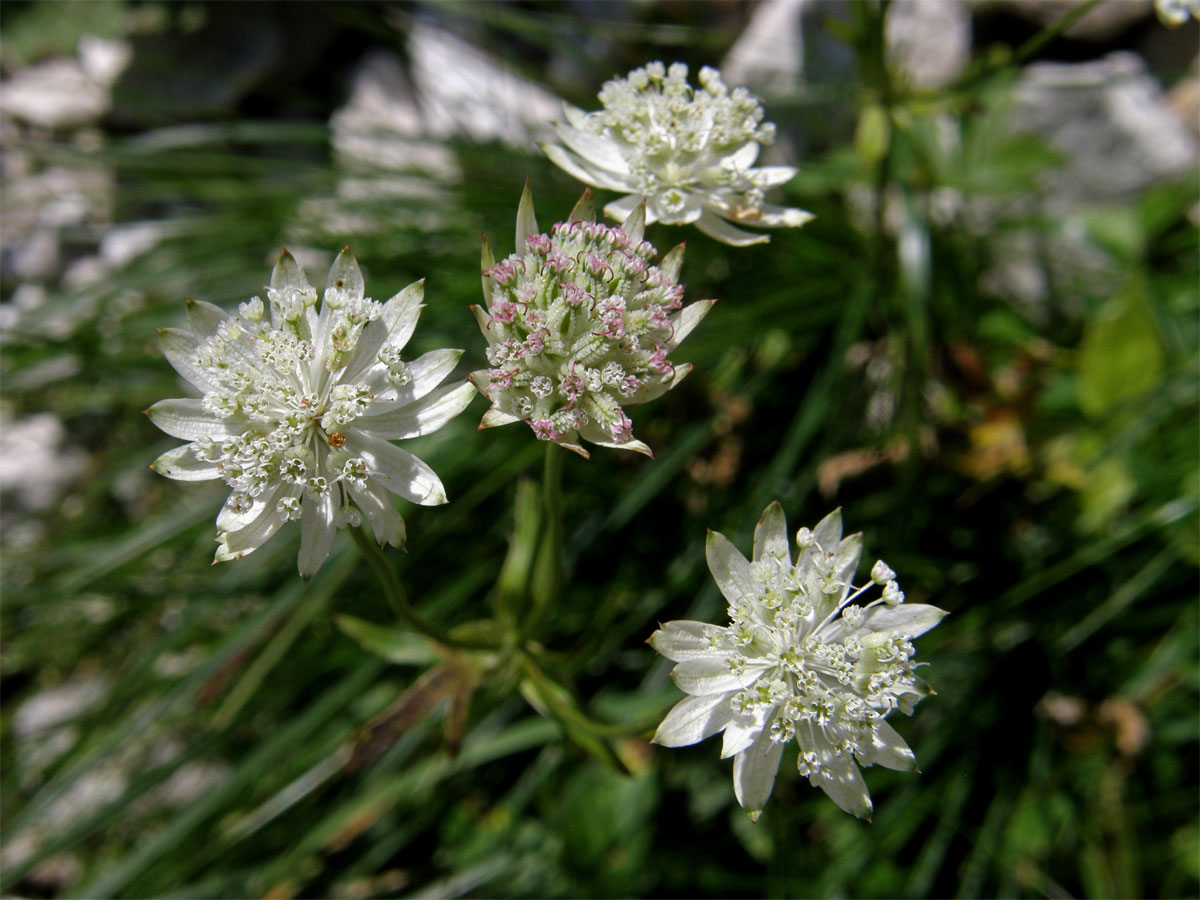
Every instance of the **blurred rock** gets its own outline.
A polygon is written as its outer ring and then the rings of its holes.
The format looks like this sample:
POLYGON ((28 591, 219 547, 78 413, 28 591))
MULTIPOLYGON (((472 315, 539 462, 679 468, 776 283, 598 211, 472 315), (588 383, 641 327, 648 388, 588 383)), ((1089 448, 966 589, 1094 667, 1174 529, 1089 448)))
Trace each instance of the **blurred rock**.
POLYGON ((438 141, 430 141, 413 85, 398 55, 383 51, 373 51, 367 55, 353 77, 350 93, 346 104, 334 113, 330 121, 334 149, 344 163, 359 163, 383 170, 424 172, 443 178, 453 177, 456 173, 452 152, 438 141))
MULTIPOLYGON (((744 85, 758 93, 772 97, 797 93, 805 80, 816 82, 828 80, 816 43, 832 39, 816 19, 840 10, 841 4, 817 3, 810 0, 765 0, 756 7, 750 21, 720 65, 724 78, 730 85, 744 85)), ((968 60, 971 46, 971 8, 958 0, 896 0, 889 7, 886 25, 890 61, 915 87, 930 88, 945 85, 959 74, 968 60)))
POLYGON ((755 92, 768 95, 784 95, 796 92, 802 82, 805 61, 802 19, 806 0, 764 0, 756 8, 749 23, 720 64, 723 77, 729 85, 745 85, 755 92))
POLYGON ((1198 149, 1195 135, 1180 119, 1156 80, 1149 74, 1139 56, 1120 51, 1097 61, 1081 63, 1038 63, 1027 67, 1017 88, 1011 123, 1014 130, 1038 133, 1064 155, 1065 165, 1047 172, 1041 197, 1045 212, 1059 214, 1083 204, 1103 203, 1128 199, 1152 184, 1195 171, 1198 149))
POLYGON ((765 99, 767 118, 779 126, 775 143, 764 149, 760 163, 790 165, 809 155, 820 155, 852 139, 859 110, 846 89, 857 82, 857 67, 851 48, 835 36, 838 25, 845 25, 850 15, 848 3, 836 0, 764 0, 755 7, 749 23, 721 63, 722 78, 731 86, 744 86, 765 99), (791 98, 802 100, 789 106, 772 101, 791 98))
POLYGON ((895 0, 888 9, 886 27, 889 62, 914 87, 929 89, 945 86, 958 76, 969 62, 972 35, 970 6, 958 0, 895 0))
POLYGON ((1039 318, 1035 305, 1048 295, 1050 288, 1050 279, 1042 258, 1040 243, 1031 231, 1019 231, 997 235, 989 245, 993 263, 981 276, 980 287, 983 292, 1017 301, 1028 316, 1039 318))
POLYGON ((84 35, 79 42, 78 59, 53 59, 20 71, 0 83, 0 113, 39 127, 50 129, 70 128, 97 121, 111 106, 110 87, 130 60, 130 49, 128 43, 84 35))
POLYGON ((369 53, 354 77, 348 102, 331 117, 335 149, 344 156, 391 170, 428 169, 435 173, 447 173, 449 150, 436 143, 451 138, 467 138, 478 142, 497 141, 516 147, 530 146, 534 136, 561 113, 561 100, 543 88, 500 64, 485 52, 436 27, 415 22, 408 37, 409 67, 407 71, 398 56, 380 51, 369 53))
POLYGON ((24 738, 69 722, 101 703, 108 694, 108 683, 98 677, 90 677, 67 682, 55 688, 40 691, 22 703, 15 713, 13 719, 14 734, 19 738, 24 738))
POLYGON ((214 789, 228 778, 232 770, 228 764, 216 761, 196 761, 186 763, 178 768, 166 781, 145 798, 150 806, 184 807, 196 801, 214 789))
POLYGON ((18 279, 29 281, 37 281, 49 279, 58 271, 60 264, 60 246, 57 231, 47 228, 37 228, 4 250, 3 259, 5 271, 18 279))
POLYGON ((80 125, 97 120, 109 109, 110 99, 107 89, 89 76, 77 60, 51 60, 19 72, 0 83, 0 110, 6 115, 43 128, 57 129, 80 125))
POLYGON ((40 171, 16 174, 6 180, 3 221, 0 225, 0 241, 7 245, 18 235, 37 225, 56 228, 106 220, 111 196, 111 177, 106 171, 96 168, 71 169, 52 167, 40 171))
POLYGON ((27 510, 45 509, 55 502, 62 490, 83 472, 87 458, 82 451, 72 447, 61 449, 67 433, 62 423, 53 413, 38 413, 22 420, 12 421, 0 416, 0 492, 14 498, 18 509, 11 502, 5 504, 5 519, 22 509, 27 510))
POLYGON ((92 35, 85 35, 79 39, 77 51, 80 65, 84 72, 95 82, 106 87, 111 87, 132 60, 132 49, 128 41, 108 39, 92 35))
MULTIPOLYGON (((1115 274, 1113 258, 1089 240, 1083 214, 1102 206, 1129 202, 1151 186, 1193 174, 1200 151, 1195 134, 1184 122, 1142 60, 1129 52, 1117 52, 1098 60, 1080 63, 1037 63, 1026 67, 1016 88, 1009 124, 1013 131, 1035 133, 1061 154, 1062 165, 1049 167, 1039 177, 1039 192, 1006 207, 1007 216, 1034 215, 1054 224, 1048 230, 997 230, 989 244, 993 262, 980 281, 983 290, 1015 301, 1036 322, 1047 315, 1043 302, 1053 292, 1063 298, 1106 293, 1115 274)), ((989 203, 993 223, 1002 209, 989 203)))
POLYGON ((145 221, 128 223, 113 226, 105 233, 98 246, 96 255, 79 258, 72 263, 63 274, 63 285, 75 289, 98 281, 110 273, 123 267, 133 260, 155 248, 173 229, 172 223, 166 222, 145 221))
POLYGON ((322 243, 332 234, 341 240, 350 235, 375 233, 394 224, 397 209, 403 209, 410 225, 427 232, 444 225, 446 214, 443 186, 461 175, 450 140, 498 142, 532 151, 535 137, 561 114, 561 100, 545 89, 509 69, 482 50, 433 25, 417 21, 408 33, 408 64, 395 54, 379 50, 368 53, 353 76, 348 100, 330 119, 334 151, 346 174, 339 180, 336 196, 312 198, 302 203, 297 223, 289 232, 289 241, 322 243), (410 207, 380 208, 391 198, 410 207))
MULTIPOLYGON (((93 167, 72 170, 58 167, 29 172, 22 166, 5 165, 3 215, 0 219, 0 271, 5 289, 14 291, 12 299, 21 291, 39 289, 33 283, 56 281, 69 255, 63 251, 62 229, 104 223, 110 217, 112 177, 107 171, 93 167)), ((19 303, 0 304, 0 330, 9 330, 17 322, 19 303)), ((5 161, 14 159, 10 154, 5 161)))

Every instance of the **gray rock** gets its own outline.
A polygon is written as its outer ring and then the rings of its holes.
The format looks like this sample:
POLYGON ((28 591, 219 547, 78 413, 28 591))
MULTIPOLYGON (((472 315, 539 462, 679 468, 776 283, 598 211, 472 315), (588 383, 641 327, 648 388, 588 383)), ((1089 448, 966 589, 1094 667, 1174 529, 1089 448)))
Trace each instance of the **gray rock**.
POLYGON ((1166 95, 1138 56, 1120 51, 1097 61, 1081 63, 1039 63, 1028 66, 1017 89, 1011 123, 1014 130, 1038 133, 1063 154, 1065 165, 1046 172, 1041 197, 1044 212, 1056 214, 1087 204, 1126 200, 1153 184, 1194 171, 1198 155, 1197 139, 1171 106, 1166 95))
POLYGON ((721 65, 722 76, 729 85, 743 85, 758 93, 769 95, 784 95, 795 92, 801 84, 805 66, 803 16, 807 0, 764 0, 756 8, 747 26, 728 52, 721 65))
POLYGON ((78 61, 57 59, 18 72, 0 84, 0 110, 6 115, 39 127, 53 129, 72 127, 96 121, 108 110, 110 102, 108 89, 89 77, 78 61))
POLYGON ((914 87, 929 89, 948 85, 962 72, 969 60, 972 36, 970 7, 959 0, 896 0, 888 9, 886 27, 889 60, 894 68, 914 87))
POLYGON ((57 727, 71 721, 83 713, 94 708, 105 699, 108 693, 108 684, 100 677, 90 677, 69 681, 59 686, 38 692, 22 703, 14 714, 13 723, 14 734, 22 738, 57 727))
POLYGON ((68 446, 63 448, 67 435, 61 420, 52 413, 37 413, 25 419, 16 421, 4 420, 0 433, 0 492, 16 498, 17 504, 6 504, 5 514, 17 513, 19 509, 36 510, 47 508, 58 498, 64 488, 81 474, 86 464, 86 455, 79 449, 68 446))

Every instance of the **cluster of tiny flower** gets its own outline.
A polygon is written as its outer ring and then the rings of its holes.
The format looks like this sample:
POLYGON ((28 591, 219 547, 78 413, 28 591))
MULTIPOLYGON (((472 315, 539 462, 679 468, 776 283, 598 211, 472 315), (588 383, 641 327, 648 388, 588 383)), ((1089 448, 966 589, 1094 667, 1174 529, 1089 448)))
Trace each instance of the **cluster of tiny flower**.
POLYGON ((771 227, 796 227, 812 218, 807 212, 764 203, 764 190, 788 181, 797 170, 784 166, 753 167, 761 147, 774 141, 775 125, 766 121, 760 100, 744 88, 728 89, 716 68, 701 69, 699 90, 688 84, 686 64, 653 62, 606 83, 598 95, 604 109, 588 113, 569 106, 564 109, 567 122, 554 126, 559 143, 542 145, 553 162, 586 184, 631 193, 605 207, 608 214, 621 219, 643 200, 647 205, 647 220, 676 224, 692 223, 715 239, 736 245, 764 242, 768 238, 737 229, 722 220, 771 227))
POLYGON ((334 263, 318 313, 317 294, 289 253, 282 254, 267 291, 267 305, 256 296, 230 317, 214 305, 188 302, 189 331, 165 329, 160 332, 166 355, 179 372, 204 393, 201 400, 164 400, 147 411, 159 428, 192 443, 162 455, 153 465, 162 475, 187 480, 222 478, 233 492, 217 520, 220 542, 216 560, 237 558, 255 550, 285 522, 305 517, 300 562, 301 573, 310 576, 327 556, 335 528, 360 525, 365 510, 379 540, 402 545, 405 527, 386 492, 393 492, 419 503, 444 503, 444 492, 435 474, 417 458, 386 441, 433 431, 469 403, 473 392, 465 383, 434 391, 455 364, 461 351, 435 351, 407 364, 401 354, 420 312, 421 284, 412 285, 385 305, 364 297, 361 271, 347 250, 334 263))
MULTIPOLYGON (((775 125, 765 121, 761 102, 743 86, 730 92, 716 69, 705 66, 698 75, 702 90, 694 90, 687 80, 688 66, 678 62, 665 69, 661 61, 630 71, 628 77, 607 81, 597 96, 605 109, 586 116, 582 126, 593 133, 613 135, 630 147, 629 166, 651 186, 673 187, 660 176, 660 164, 676 154, 700 155, 708 150, 726 154, 752 141, 767 146, 775 140, 775 125)), ((762 191, 751 177, 732 168, 714 175, 721 185, 744 195, 748 205, 756 206, 762 202, 762 191)))
MULTIPOLYGON (((473 373, 471 379, 492 404, 483 427, 520 420, 529 425, 539 439, 553 441, 584 454, 579 437, 600 445, 648 452, 648 447, 633 438, 632 423, 622 407, 654 399, 679 381, 691 367, 673 365, 667 356, 712 304, 708 303, 682 308, 683 287, 677 281, 683 250, 680 246, 656 266, 656 249, 641 238, 641 224, 618 228, 577 218, 554 225, 547 234, 527 232, 517 252, 484 270, 486 308, 472 307, 488 342, 487 359, 492 368, 473 373)), ((528 192, 522 200, 532 211, 528 192)))
MULTIPOLYGON (((885 580, 883 595, 865 607, 851 603, 891 571, 878 561, 872 572, 873 582, 850 593, 837 605, 836 597, 844 592, 835 566, 835 554, 809 543, 816 550, 808 567, 789 566, 777 556, 751 564, 751 575, 762 587, 761 595, 729 607, 731 624, 725 634, 711 643, 727 652, 729 671, 740 674, 766 660, 773 664, 749 689, 736 692, 730 702, 738 714, 753 714, 758 709, 778 708, 769 732, 773 741, 791 741, 797 726, 824 729, 838 753, 861 754, 860 738, 868 737, 887 711, 904 706, 910 710, 913 700, 921 696, 911 661, 916 649, 903 633, 865 645, 853 629, 861 627, 866 611, 880 604, 895 605, 904 600, 896 580, 885 580), (839 609, 844 626, 841 640, 831 640, 822 630, 834 621, 839 609)), ((815 774, 821 763, 811 750, 801 762, 802 775, 815 774)), ((796 542, 803 549, 812 539, 809 529, 801 529, 796 542)))
POLYGON ((835 512, 812 530, 802 527, 795 537, 800 557, 791 563, 782 511, 772 503, 756 531, 754 562, 749 562, 721 536, 711 533, 708 548, 710 568, 729 603, 730 626, 719 627, 697 622, 669 622, 650 639, 656 650, 679 663, 673 674, 678 685, 691 695, 676 706, 661 725, 655 740, 669 746, 687 745, 724 730, 723 756, 737 755, 734 779, 739 801, 755 818, 770 794, 783 745, 795 738, 800 747, 798 770, 848 812, 865 817, 871 812, 870 798, 856 764, 878 764, 902 770, 916 769, 913 754, 885 719, 894 709, 910 715, 916 703, 930 691, 915 671, 913 638, 937 624, 944 612, 924 604, 906 604, 893 571, 881 561, 874 563, 869 584, 854 589, 851 582, 861 551, 861 535, 841 539, 841 515, 835 512), (881 596, 864 605, 855 603, 874 587, 882 588, 881 596))

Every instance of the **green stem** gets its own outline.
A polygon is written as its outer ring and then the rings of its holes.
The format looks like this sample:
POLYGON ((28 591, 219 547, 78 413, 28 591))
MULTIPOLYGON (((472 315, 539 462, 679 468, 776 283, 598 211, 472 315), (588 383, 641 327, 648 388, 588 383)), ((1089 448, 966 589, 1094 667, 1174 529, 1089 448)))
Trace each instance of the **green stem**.
POLYGON ((996 62, 982 62, 965 73, 951 89, 957 91, 967 91, 1001 71, 1020 65, 1038 52, 1047 44, 1060 36, 1105 0, 1088 0, 1067 12, 1061 17, 1045 27, 1019 47, 1009 58, 996 62))
POLYGON ((581 729, 599 738, 613 738, 639 734, 656 728, 662 718, 661 714, 628 723, 613 723, 597 721, 585 712, 581 703, 570 690, 544 673, 527 650, 522 657, 522 667, 528 677, 543 688, 541 695, 554 714, 564 723, 581 729), (567 703, 557 696, 561 693, 567 703))
POLYGON ((1044 46, 1067 31, 1077 22, 1087 15, 1104 0, 1088 0, 1088 2, 1079 5, 1067 12, 1061 17, 1047 26, 1023 44, 1017 51, 1011 63, 1020 64, 1035 54, 1044 46))
POLYGON ((385 557, 380 547, 357 526, 349 529, 362 554, 379 579, 389 606, 398 617, 406 622, 416 631, 443 645, 460 649, 495 649, 491 644, 454 639, 441 629, 425 620, 409 602, 395 570, 385 557))
POLYGON ((541 497, 541 520, 539 524, 538 547, 529 585, 530 606, 521 626, 521 637, 528 637, 561 593, 564 580, 563 549, 563 526, 561 481, 563 450, 550 441, 545 452, 541 497))

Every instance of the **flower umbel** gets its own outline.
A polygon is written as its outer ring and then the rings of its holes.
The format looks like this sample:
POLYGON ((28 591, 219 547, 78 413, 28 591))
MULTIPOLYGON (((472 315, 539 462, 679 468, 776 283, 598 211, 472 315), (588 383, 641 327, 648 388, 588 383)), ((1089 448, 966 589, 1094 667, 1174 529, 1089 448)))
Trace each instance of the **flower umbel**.
POLYGON ((884 719, 895 709, 910 715, 916 703, 932 691, 915 673, 913 639, 935 626, 946 613, 928 604, 906 604, 891 569, 877 561, 867 584, 855 589, 851 583, 861 553, 861 534, 843 538, 840 510, 829 515, 814 529, 801 528, 795 537, 799 552, 793 565, 782 507, 775 501, 764 512, 755 531, 753 561, 749 562, 724 536, 710 531, 706 551, 710 569, 729 606, 730 625, 722 627, 695 621, 673 621, 662 626, 649 640, 655 650, 677 663, 671 674, 677 685, 689 695, 673 707, 657 730, 654 741, 668 747, 687 746, 723 731, 722 757, 735 756, 733 778, 738 802, 755 821, 770 796, 785 744, 794 738, 799 746, 798 770, 843 810, 868 819, 873 808, 859 766, 877 764, 903 771, 916 771, 915 757, 903 739, 884 719), (883 595, 864 605, 855 602, 877 584, 883 595))
POLYGON ((518 210, 516 252, 497 264, 485 239, 483 255, 483 286, 486 308, 472 307, 488 345, 487 355, 491 368, 473 372, 470 379, 492 404, 481 424, 481 429, 524 420, 539 439, 553 441, 586 457, 580 438, 605 446, 651 454, 646 444, 634 438, 624 407, 653 399, 680 382, 692 366, 674 364, 667 357, 716 302, 708 299, 682 307, 683 286, 677 283, 684 248, 680 244, 655 266, 656 250, 643 240, 644 210, 639 205, 620 228, 595 223, 591 191, 586 192, 567 221, 555 224, 547 234, 538 233, 530 190, 527 184, 518 210))
POLYGON ((267 303, 255 296, 232 315, 211 304, 188 300, 188 329, 160 329, 160 341, 169 362, 204 395, 202 399, 173 399, 156 402, 146 413, 165 433, 191 442, 161 455, 151 466, 162 475, 184 481, 222 478, 233 491, 217 518, 219 548, 214 561, 237 559, 257 549, 288 520, 301 519, 300 574, 310 578, 328 557, 337 528, 360 525, 364 514, 380 543, 403 546, 406 527, 388 492, 425 506, 447 502, 443 485, 427 464, 389 441, 433 433, 469 404, 475 393, 465 382, 438 388, 464 351, 435 350, 407 362, 400 353, 414 329, 422 307, 423 282, 414 283, 383 304, 365 297, 361 269, 347 247, 332 266, 319 310, 317 294, 292 256, 283 250, 266 289, 267 303))
POLYGON ((1190 19, 1200 19, 1200 0, 1155 0, 1156 13, 1161 21, 1170 27, 1176 27, 1185 23, 1190 19))
POLYGON ((700 71, 700 89, 688 85, 686 64, 653 62, 605 84, 598 96, 604 109, 589 113, 568 105, 563 108, 567 122, 554 124, 559 143, 542 143, 542 149, 553 162, 583 183, 628 194, 604 207, 606 214, 620 221, 645 201, 647 223, 694 224, 704 233, 727 244, 742 246, 769 241, 768 237, 734 227, 731 223, 765 227, 798 227, 813 218, 810 212, 764 203, 764 191, 792 179, 797 170, 784 166, 753 167, 760 149, 774 140, 775 125, 764 121, 760 100, 741 86, 730 91, 715 68, 705 67, 700 71))

